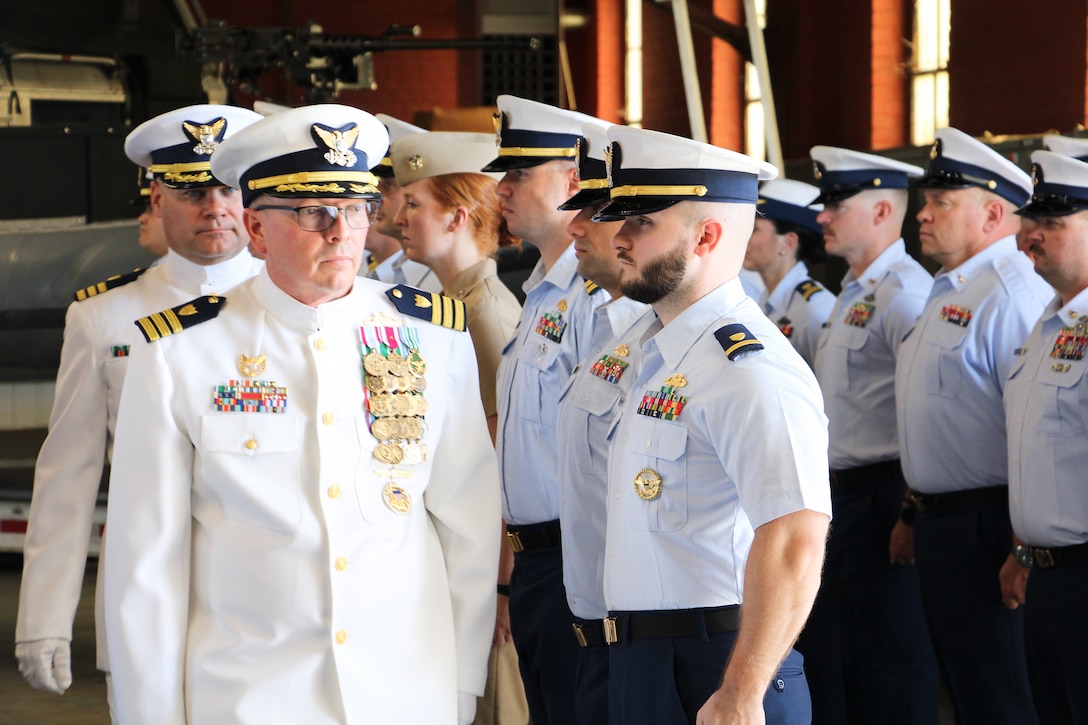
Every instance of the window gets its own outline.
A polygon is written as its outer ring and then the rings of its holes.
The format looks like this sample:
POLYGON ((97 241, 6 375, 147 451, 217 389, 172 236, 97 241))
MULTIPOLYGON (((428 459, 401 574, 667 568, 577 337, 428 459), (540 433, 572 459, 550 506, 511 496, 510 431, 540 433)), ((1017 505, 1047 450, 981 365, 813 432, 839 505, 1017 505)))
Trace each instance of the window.
POLYGON ((915 0, 914 29, 914 54, 912 66, 911 140, 914 145, 929 145, 933 140, 936 130, 949 125, 949 89, 948 70, 950 27, 950 0, 915 0))
MULTIPOLYGON (((745 141, 745 154, 762 160, 766 160, 766 134, 764 110, 757 69, 753 63, 745 63, 745 108, 744 115, 745 141)), ((755 0, 756 12, 761 32, 766 24, 766 0, 755 0)))

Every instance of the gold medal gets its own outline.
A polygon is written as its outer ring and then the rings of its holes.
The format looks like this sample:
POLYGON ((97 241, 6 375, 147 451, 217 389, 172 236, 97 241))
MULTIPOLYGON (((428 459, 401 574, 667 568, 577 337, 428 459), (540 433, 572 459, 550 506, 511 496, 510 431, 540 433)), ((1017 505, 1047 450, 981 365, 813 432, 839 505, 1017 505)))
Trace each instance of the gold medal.
POLYGON ((397 484, 390 482, 383 487, 382 496, 383 501, 388 508, 392 511, 399 514, 404 514, 410 511, 412 504, 411 497, 403 487, 397 484))
POLYGON ((648 501, 653 500, 659 497, 661 492, 662 480, 660 476, 654 469, 646 468, 639 471, 634 478, 634 487, 637 494, 641 499, 648 501))
POLYGON ((400 420, 402 427, 401 429, 402 433, 400 437, 413 440, 421 438, 423 433, 423 422, 418 418, 406 418, 400 420))
POLYGON ((379 418, 372 423, 371 428, 372 435, 379 440, 388 440, 394 438, 392 434, 392 418, 379 418))
POLYGON ((383 375, 368 375, 366 377, 366 387, 373 393, 378 393, 387 392, 387 384, 386 386, 387 377, 383 375))
POLYGON ((421 376, 425 374, 427 366, 423 358, 417 350, 412 350, 408 357, 408 363, 412 373, 417 376, 421 376))
POLYGON ((386 359, 389 373, 394 376, 401 377, 408 375, 409 371, 409 365, 403 356, 398 353, 390 353, 386 359))
POLYGON ((374 450, 373 454, 375 459, 382 463, 389 464, 396 464, 401 462, 404 457, 404 453, 398 445, 390 443, 380 443, 374 450))
POLYGON ((419 377, 414 378, 412 389, 414 392, 421 393, 425 391, 427 386, 425 378, 421 376, 417 376, 419 377))
POLYGON ((408 397, 412 404, 410 414, 417 416, 423 416, 429 411, 429 405, 426 399, 421 396, 414 396, 416 395, 408 397))
POLYGON ((375 417, 387 417, 396 414, 394 406, 395 398, 393 395, 386 393, 380 393, 370 397, 369 402, 369 410, 375 417))
POLYGON ((253 357, 241 354, 238 360, 238 369, 241 375, 248 378, 253 378, 259 376, 265 372, 267 361, 266 356, 263 354, 253 357))
POLYGON ((378 351, 372 351, 367 353, 363 360, 365 369, 368 375, 377 376, 383 375, 388 372, 388 367, 385 359, 378 351))
POLYGON ((418 443, 412 443, 403 445, 403 463, 406 465, 418 465, 422 463, 426 460, 426 448, 424 444, 418 443))

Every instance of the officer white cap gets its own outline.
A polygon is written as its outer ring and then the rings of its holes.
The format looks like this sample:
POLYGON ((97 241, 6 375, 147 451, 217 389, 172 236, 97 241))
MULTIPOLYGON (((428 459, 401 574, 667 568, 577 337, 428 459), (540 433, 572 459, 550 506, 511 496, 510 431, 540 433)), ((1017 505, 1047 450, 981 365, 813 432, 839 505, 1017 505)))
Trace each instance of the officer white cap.
POLYGON ((255 100, 253 104, 253 110, 263 116, 267 116, 291 109, 292 107, 271 102, 260 100, 255 100))
POLYGON ((1046 150, 1036 150, 1031 154, 1034 191, 1030 203, 1017 211, 1018 214, 1031 218, 1041 216, 1064 216, 1088 209, 1088 163, 1065 155, 1046 150))
POLYGON ((1043 140, 1044 149, 1083 161, 1088 161, 1088 138, 1077 138, 1059 135, 1044 135, 1043 140))
MULTIPOLYGON (((392 142, 389 153, 397 182, 403 186, 419 180, 446 174, 459 173, 471 173, 482 174, 480 168, 494 156, 494 138, 491 134, 462 132, 428 132, 404 135, 392 142)), ((499 174, 483 174, 497 179, 499 174)))
POLYGON ((908 179, 921 177, 925 171, 920 167, 877 155, 865 153, 843 148, 818 145, 811 148, 810 153, 814 166, 814 174, 821 192, 816 201, 823 203, 840 201, 863 191, 873 189, 908 189, 908 179))
POLYGON ((376 178, 369 170, 388 146, 388 134, 383 124, 370 114, 357 108, 334 104, 320 104, 291 109, 264 118, 230 138, 222 144, 212 160, 212 172, 226 184, 241 189, 246 207, 261 194, 282 198, 379 198, 376 178))
POLYGON ((261 118, 259 114, 244 108, 223 105, 201 104, 177 109, 152 118, 137 126, 126 138, 124 147, 126 155, 133 163, 146 168, 166 186, 173 188, 231 185, 218 179, 210 169, 210 161, 223 141, 261 118))
POLYGON ((581 138, 578 145, 579 191, 557 208, 561 210, 578 210, 609 199, 607 169, 604 158, 609 144, 608 130, 613 124, 591 116, 572 111, 566 111, 581 118, 582 123, 580 131, 581 138))
POLYGON ((378 113, 374 116, 384 124, 389 134, 390 146, 381 160, 372 170, 375 175, 384 178, 394 178, 394 173, 390 155, 392 144, 400 138, 406 136, 427 133, 426 129, 403 121, 383 113, 378 113))
POLYGON ((616 125, 609 129, 610 148, 608 157, 611 203, 594 216, 594 221, 618 221, 632 215, 657 212, 683 201, 722 202, 756 204, 758 197, 758 181, 774 179, 778 174, 777 168, 770 164, 742 154, 671 134, 616 125))
POLYGON ((1032 192, 1031 178, 1014 163, 981 142, 956 128, 944 128, 936 131, 936 139, 930 151, 930 162, 924 177, 915 183, 917 187, 955 189, 975 186, 991 191, 1020 207, 1028 201, 1032 192))
POLYGON ((531 167, 556 159, 576 160, 584 115, 576 114, 545 104, 509 95, 500 95, 497 99, 498 112, 494 116, 495 129, 498 136, 498 156, 482 170, 489 172, 504 172, 510 169, 531 167))
POLYGON ((758 213, 771 220, 794 224, 818 232, 822 230, 816 218, 823 205, 813 203, 820 193, 819 188, 803 182, 789 179, 777 179, 762 183, 759 188, 758 213))

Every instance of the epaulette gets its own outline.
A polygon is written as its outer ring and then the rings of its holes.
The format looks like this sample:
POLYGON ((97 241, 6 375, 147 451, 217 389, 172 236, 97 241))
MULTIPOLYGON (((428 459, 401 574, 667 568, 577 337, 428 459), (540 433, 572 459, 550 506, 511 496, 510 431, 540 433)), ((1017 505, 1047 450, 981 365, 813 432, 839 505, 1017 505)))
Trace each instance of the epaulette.
POLYGON ((587 294, 592 295, 599 291, 601 287, 593 281, 588 279, 584 279, 584 284, 587 294))
POLYGON ((201 323, 215 318, 226 304, 226 298, 218 295, 211 295, 198 298, 178 306, 137 319, 135 323, 144 336, 147 342, 153 342, 161 338, 177 333, 201 323))
POLYGON ((428 321, 434 324, 462 332, 466 330, 465 307, 464 302, 447 296, 418 289, 405 285, 398 285, 385 293, 400 313, 428 321))
POLYGON ((815 294, 824 290, 824 288, 816 282, 812 280, 805 280, 798 285, 795 289, 795 292, 799 293, 806 302, 815 294))
POLYGON ((733 323, 722 327, 715 331, 714 335, 721 345, 729 360, 733 361, 740 353, 765 349, 764 347, 743 324, 733 323))
POLYGON ((115 275, 102 282, 89 286, 74 293, 74 297, 76 301, 81 301, 105 292, 112 289, 123 286, 135 280, 147 270, 144 268, 137 268, 132 272, 121 275, 115 275))

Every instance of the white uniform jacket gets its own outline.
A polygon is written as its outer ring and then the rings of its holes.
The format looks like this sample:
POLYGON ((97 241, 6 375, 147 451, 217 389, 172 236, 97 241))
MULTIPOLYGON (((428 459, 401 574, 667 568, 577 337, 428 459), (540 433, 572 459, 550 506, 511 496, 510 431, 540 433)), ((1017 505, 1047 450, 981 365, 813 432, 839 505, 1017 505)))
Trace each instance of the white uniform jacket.
MULTIPOLYGON (((16 636, 18 642, 49 638, 71 639, 73 621, 80 596, 97 495, 105 462, 111 449, 118 406, 130 349, 144 342, 133 322, 137 318, 212 292, 223 293, 257 273, 264 265, 244 250, 229 261, 210 266, 197 265, 173 253, 132 282, 71 304, 67 311, 63 343, 48 434, 38 456, 25 547, 16 636)), ((100 597, 96 601, 97 667, 108 670, 100 597)), ((103 570, 99 567, 99 590, 103 570)))
POLYGON ((455 723, 458 691, 482 694, 494 617, 499 511, 497 465, 482 411, 471 337, 397 312, 385 294, 390 286, 359 277, 349 295, 313 309, 290 298, 264 273, 233 291, 216 318, 138 348, 133 356, 120 409, 110 489, 106 551, 107 634, 120 723, 455 723), (360 328, 393 327, 399 320, 402 339, 411 339, 427 363, 423 441, 430 452, 422 464, 391 466, 377 461, 365 402, 360 328), (223 410, 221 387, 245 378, 261 390, 284 388, 282 413, 223 410), (266 357, 264 369, 247 378, 240 374, 240 356, 266 357))

